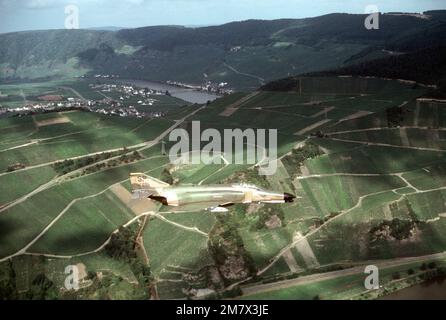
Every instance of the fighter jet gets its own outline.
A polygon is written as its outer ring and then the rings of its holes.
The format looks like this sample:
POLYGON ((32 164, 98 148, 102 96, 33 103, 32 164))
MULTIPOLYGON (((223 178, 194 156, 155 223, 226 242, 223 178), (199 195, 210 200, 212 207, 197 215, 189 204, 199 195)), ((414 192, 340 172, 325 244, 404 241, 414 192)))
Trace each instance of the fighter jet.
POLYGON ((133 194, 133 199, 150 199, 159 202, 163 205, 178 209, 179 208, 183 211, 197 211, 204 210, 212 212, 228 212, 228 207, 238 203, 243 203, 247 204, 252 203, 292 203, 297 196, 287 193, 279 193, 265 190, 254 185, 242 184, 220 185, 185 185, 173 186, 157 179, 146 175, 142 173, 131 173, 130 178, 133 194))

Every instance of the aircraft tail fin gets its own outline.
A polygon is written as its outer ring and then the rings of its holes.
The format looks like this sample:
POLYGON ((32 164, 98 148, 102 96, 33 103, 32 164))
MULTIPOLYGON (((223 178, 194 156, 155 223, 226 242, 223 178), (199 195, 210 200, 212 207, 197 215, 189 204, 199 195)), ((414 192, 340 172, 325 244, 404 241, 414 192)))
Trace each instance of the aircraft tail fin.
POLYGON ((147 190, 159 188, 164 188, 170 186, 170 185, 162 181, 152 177, 148 176, 143 173, 131 173, 130 176, 130 180, 132 188, 133 191, 140 190, 147 190))

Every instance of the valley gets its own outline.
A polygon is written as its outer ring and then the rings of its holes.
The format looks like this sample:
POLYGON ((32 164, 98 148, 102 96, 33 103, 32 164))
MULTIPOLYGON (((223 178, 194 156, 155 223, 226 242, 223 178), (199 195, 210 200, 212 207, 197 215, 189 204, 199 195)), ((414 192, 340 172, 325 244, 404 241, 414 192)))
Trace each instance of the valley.
MULTIPOLYGON (((17 292, 27 292, 34 277, 41 272, 58 287, 63 284, 65 265, 84 264, 89 276, 88 286, 77 292, 78 297, 98 298, 105 290, 110 298, 149 298, 156 299, 221 297, 313 299, 362 298, 395 290, 405 281, 416 283, 426 272, 420 269, 422 263, 436 262, 434 270, 440 270, 444 263, 444 236, 445 148, 442 143, 444 103, 418 99, 427 93, 426 89, 397 81, 359 78, 313 78, 301 78, 299 90, 293 92, 259 91, 254 94, 237 93, 220 98, 206 106, 186 105, 170 109, 165 117, 152 119, 122 118, 81 111, 71 111, 0 119, 2 154, 0 184, 8 186, 1 195, 0 224, 1 234, 0 263, 3 274, 12 268, 16 274, 17 292), (161 148, 161 143, 172 129, 179 127, 189 131, 193 120, 200 120, 203 128, 211 127, 219 130, 252 126, 278 129, 279 156, 277 174, 268 177, 258 176, 254 167, 234 164, 172 166, 161 148), (230 214, 211 214, 207 212, 171 212, 152 206, 137 209, 123 191, 129 189, 128 172, 144 172, 162 179, 170 177, 177 183, 217 183, 243 181, 286 191, 302 197, 298 202, 279 207, 267 205, 237 205, 230 214), (383 266, 382 289, 377 293, 367 292, 362 286, 364 265, 376 263, 383 266), (150 279, 141 276, 125 257, 114 255, 116 246, 126 245, 136 240, 137 256, 131 259, 150 268, 150 279), (62 172, 54 165, 68 159, 75 164, 62 172), (67 120, 49 122, 40 128, 34 120, 45 121, 55 117, 67 120), (9 173, 6 168, 18 161, 25 166, 9 173), (319 151, 308 157, 307 149, 313 146, 319 151), (393 108, 402 110, 398 117, 388 110, 393 108), (419 270, 409 277, 405 275, 408 269, 419 270), (122 155, 139 154, 133 160, 122 155), (230 115, 224 111, 236 105, 230 115), (222 240, 224 247, 215 247, 222 240)), ((68 293, 59 292, 61 299, 68 293)))
MULTIPOLYGON (((368 30, 363 27, 366 14, 329 14, 317 17, 301 19, 249 20, 216 26, 194 28, 177 26, 155 26, 114 31, 94 30, 58 30, 34 31, 0 34, 0 80, 7 82, 18 82, 67 79, 85 76, 106 75, 120 78, 160 82, 173 82, 196 86, 206 86, 210 83, 214 87, 224 84, 224 90, 251 91, 268 82, 289 76, 344 68, 348 70, 352 66, 381 58, 399 59, 393 53, 410 53, 433 45, 444 46, 444 11, 426 11, 423 16, 382 14, 380 20, 384 27, 378 30, 368 30)), ((408 79, 409 71, 403 79, 408 79)))
MULTIPOLYGON (((131 28, 72 28, 0 33, 0 240, 0 300, 166 300, 170 299, 199 300, 227 299, 242 300, 356 300, 389 299, 431 291, 438 295, 446 270, 446 10, 376 13, 378 28, 365 28, 366 13, 327 13, 319 8, 320 13, 310 18, 265 20, 257 19, 189 27, 172 24, 131 28), (223 195, 206 192, 206 185, 222 184, 238 193, 223 201, 223 195), (367 283, 369 270, 378 270, 377 283, 367 283), (67 285, 70 270, 76 273, 75 287, 67 285), (181 161, 203 159, 200 149, 215 162, 181 161), (189 203, 172 191, 183 184, 182 195, 189 203), (263 175, 265 167, 276 169, 273 174, 263 175), (430 290, 416 290, 426 284, 431 284, 430 290), (185 138, 187 149, 177 148, 185 138), (204 194, 193 198, 199 188, 204 194), (170 151, 177 150, 174 161, 170 151)), ((115 6, 125 6, 137 16, 150 6, 148 1, 125 1, 115 6)), ((44 2, 23 3, 18 10, 50 14, 44 2)), ((12 3, 3 3, 0 8, 14 9, 12 3)), ((10 30, 26 30, 26 25, 10 30)))

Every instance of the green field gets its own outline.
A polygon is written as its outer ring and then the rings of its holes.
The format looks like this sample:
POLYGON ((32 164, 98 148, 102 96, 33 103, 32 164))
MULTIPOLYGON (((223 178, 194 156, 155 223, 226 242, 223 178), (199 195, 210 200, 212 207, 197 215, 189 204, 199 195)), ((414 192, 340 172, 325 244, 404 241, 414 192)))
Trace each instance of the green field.
MULTIPOLYGON (((47 273, 56 284, 61 280, 63 263, 83 263, 89 271, 104 274, 105 279, 78 293, 101 299, 107 286, 114 283, 110 298, 149 297, 141 282, 140 265, 125 262, 101 247, 115 236, 125 234, 120 227, 132 220, 131 227, 140 231, 140 238, 131 243, 137 260, 151 269, 151 283, 160 299, 194 297, 195 290, 210 289, 218 296, 232 282, 245 280, 256 272, 257 276, 249 286, 274 281, 321 272, 334 266, 363 264, 377 260, 424 256, 446 251, 446 191, 443 113, 444 104, 416 101, 425 90, 398 82, 373 79, 307 78, 302 80, 302 92, 261 92, 257 94, 238 93, 218 99, 181 123, 180 127, 190 131, 192 120, 201 120, 201 129, 258 128, 278 129, 278 171, 272 176, 260 176, 253 164, 172 165, 165 154, 161 155, 161 142, 147 149, 144 143, 154 140, 177 121, 191 114, 197 106, 174 109, 164 118, 150 120, 113 117, 84 112, 66 112, 0 119, 0 183, 6 187, 0 197, 0 205, 10 205, 0 209, 0 242, 8 244, 0 247, 0 266, 7 268, 7 258, 11 257, 23 284, 48 266, 47 273), (199 184, 246 182, 281 192, 290 192, 300 197, 293 203, 277 205, 239 205, 232 207, 229 213, 221 215, 203 211, 174 213, 168 208, 152 209, 146 219, 136 217, 129 204, 115 194, 112 187, 121 186, 130 191, 129 172, 143 172, 162 179, 171 179, 177 184, 199 184), (79 175, 57 175, 51 162, 124 147, 139 152, 140 158, 132 163, 121 162, 79 175), (396 118, 388 108, 398 106, 407 100, 407 112, 396 118), (221 275, 239 267, 244 276, 223 279, 221 275), (18 163, 27 166, 7 173, 8 167, 18 163), (225 116, 224 112, 229 105, 238 107, 231 115, 225 116), (31 265, 37 270, 31 276, 22 271, 31 265), (39 125, 62 119, 64 123, 39 125), (310 155, 309 147, 318 149, 317 153, 310 155)), ((242 298, 312 299, 317 296, 322 299, 356 299, 364 291, 358 274, 281 289, 277 288, 242 298)), ((392 284, 392 273, 407 271, 408 265, 385 271, 384 281, 392 284)), ((89 94, 84 82, 75 87, 84 96, 89 94)))
POLYGON ((144 233, 144 245, 147 253, 151 259, 151 267, 153 272, 161 277, 163 270, 170 266, 175 266, 195 270, 212 263, 212 260, 209 255, 207 248, 207 238, 204 236, 195 232, 181 229, 164 221, 156 219, 149 221, 144 233))
MULTIPOLYGON (((278 290, 273 290, 244 296, 243 299, 252 300, 320 300, 318 299, 331 300, 362 299, 368 293, 364 286, 364 273, 360 273, 352 275, 344 276, 335 279, 316 281, 312 283, 293 286, 278 290)), ((380 279, 381 283, 385 283, 388 288, 403 286, 399 281, 393 278, 395 274, 403 274, 402 277, 407 276, 408 269, 413 270, 415 274, 423 273, 419 268, 421 264, 412 263, 401 266, 386 268, 380 270, 380 279)), ((438 265, 444 265, 444 261, 434 261, 438 265)), ((410 276, 411 280, 415 280, 415 276, 410 276)), ((378 291, 382 294, 384 290, 382 289, 378 291)))
MULTIPOLYGON (((6 256, 23 247, 39 234, 41 230, 63 212, 62 219, 56 221, 61 227, 51 228, 45 238, 39 238, 43 243, 41 248, 37 242, 37 248, 48 251, 47 253, 56 253, 48 250, 65 251, 73 252, 75 246, 71 240, 81 239, 85 236, 84 231, 88 234, 91 241, 83 244, 83 248, 91 248, 97 244, 97 248, 105 241, 104 237, 124 222, 131 219, 126 219, 126 212, 112 206, 112 200, 105 201, 99 196, 114 184, 127 180, 130 172, 150 172, 154 175, 159 174, 160 168, 166 164, 166 158, 157 158, 144 160, 132 165, 122 166, 68 181, 50 188, 33 196, 26 201, 0 213, 0 225, 3 231, 1 236, 12 240, 11 245, 0 249, 2 256, 6 256), (73 220, 78 221, 77 230, 81 232, 74 233, 67 237, 66 232, 60 231, 66 228, 71 228, 73 220), (105 232, 100 228, 95 228, 91 225, 92 221, 108 228, 105 232), (62 236, 66 238, 66 246, 58 246, 58 239, 62 236), (105 218, 116 219, 116 227, 105 218), (108 212, 108 206, 117 211, 108 212), (73 207, 73 203, 78 206, 73 207)), ((80 250, 80 254, 89 250, 80 250)))
POLYGON ((74 97, 72 92, 63 87, 63 81, 48 81, 48 82, 20 84, 8 84, 10 85, 0 84, 0 90, 1 94, 0 99, 0 105, 4 107, 11 108, 22 107, 25 103, 40 102, 42 101, 38 99, 39 96, 50 95, 59 95, 66 99, 70 97, 74 97))
POLYGON ((4 187, 0 196, 0 203, 3 205, 11 201, 15 200, 21 196, 25 195, 37 188, 44 183, 49 182, 52 178, 56 176, 56 172, 54 170, 51 166, 46 166, 38 168, 32 169, 15 173, 8 173, 0 176, 0 184, 4 187))
POLYGON ((123 119, 90 113, 82 112, 67 112, 60 115, 69 119, 68 123, 57 124, 40 127, 31 122, 30 117, 16 118, 12 120, 8 118, 0 120, 0 126, 5 128, 5 135, 1 136, 0 143, 6 143, 0 159, 0 170, 6 170, 8 166, 19 162, 27 166, 31 166, 84 155, 138 145, 151 140, 171 126, 173 122, 166 119, 139 119, 129 118, 123 119), (11 141, 18 145, 10 146, 11 141))

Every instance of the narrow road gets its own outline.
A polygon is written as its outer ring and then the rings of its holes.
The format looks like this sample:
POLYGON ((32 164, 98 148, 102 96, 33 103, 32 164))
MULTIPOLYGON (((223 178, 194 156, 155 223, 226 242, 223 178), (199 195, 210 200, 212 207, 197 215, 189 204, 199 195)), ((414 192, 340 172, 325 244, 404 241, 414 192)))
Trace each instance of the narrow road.
POLYGON ((374 265, 381 269, 395 267, 418 262, 420 263, 437 259, 446 259, 446 252, 440 253, 416 257, 398 258, 386 260, 370 261, 363 261, 360 266, 356 266, 352 268, 329 272, 309 275, 287 280, 265 284, 249 285, 242 287, 243 296, 251 295, 288 288, 300 285, 305 285, 326 280, 335 279, 341 277, 358 274, 364 274, 365 265, 374 265))
POLYGON ((1 213, 21 203, 22 203, 31 197, 53 186, 57 183, 54 177, 53 179, 46 183, 42 185, 41 185, 32 191, 25 195, 9 203, 1 208, 0 209, 0 213, 1 213))
POLYGON ((111 101, 115 101, 117 100, 113 99, 110 97, 106 95, 100 91, 95 91, 107 99, 111 101))
POLYGON ((230 65, 225 62, 222 64, 227 67, 229 69, 237 74, 252 78, 258 80, 263 86, 265 83, 265 79, 258 76, 246 73, 241 72, 237 70, 237 69, 230 65))
MULTIPOLYGON (((165 222, 173 225, 184 230, 194 232, 199 234, 207 238, 208 238, 208 234, 202 231, 196 227, 188 227, 175 222, 167 219, 162 215, 158 213, 153 212, 148 214, 159 219, 165 222)), ((167 212, 162 212, 165 213, 167 212)))
MULTIPOLYGON (((151 147, 157 144, 163 139, 174 129, 181 125, 188 118, 194 115, 206 106, 201 106, 203 107, 198 108, 181 119, 180 120, 176 120, 174 124, 163 132, 156 138, 153 140, 145 142, 130 146, 127 146, 128 149, 137 149, 137 151, 142 151, 151 147)), ((18 172, 42 167, 55 164, 56 163, 65 160, 65 158, 64 159, 60 159, 40 164, 29 166, 23 169, 18 170, 11 172, 6 172, 0 173, 0 177, 5 175, 12 174, 18 172)), ((97 155, 108 152, 115 152, 123 149, 121 147, 107 150, 103 150, 82 155, 68 158, 66 158, 68 160, 74 160, 97 155)))
MULTIPOLYGON (((103 190, 97 193, 74 199, 45 227, 38 235, 25 246, 21 249, 15 253, 4 258, 0 259, 0 263, 1 262, 5 261, 13 257, 23 254, 46 233, 56 222, 62 218, 62 217, 76 202, 90 198, 96 197, 104 193, 115 185, 120 184, 128 180, 128 177, 126 179, 113 184, 109 186, 103 190)), ((135 217, 123 226, 126 227, 135 221, 142 216, 150 214, 152 212, 148 212, 135 217)), ((100 247, 94 251, 87 253, 81 255, 84 255, 98 251, 105 246, 110 240, 110 239, 100 247)), ((146 172, 146 173, 157 170, 165 166, 165 165, 152 169, 146 172)), ((117 231, 113 232, 116 233, 117 231)))
POLYGON ((442 152, 446 152, 446 150, 444 149, 440 149, 423 147, 405 146, 399 145, 395 145, 384 143, 371 142, 354 140, 345 139, 333 138, 327 138, 327 140, 337 141, 344 142, 354 143, 366 145, 377 146, 391 147, 396 148, 409 149, 425 151, 442 152))
POLYGON ((1 153, 17 149, 24 148, 22 147, 27 147, 38 143, 38 141, 34 141, 30 142, 20 145, 12 147, 6 149, 0 150, 0 154, 1 153))
POLYGON ((209 175, 205 178, 201 180, 198 184, 199 185, 201 185, 211 177, 225 169, 229 164, 229 162, 221 155, 222 160, 225 162, 225 165, 209 175))
POLYGON ((137 151, 142 151, 149 148, 158 143, 162 140, 173 130, 182 124, 189 118, 205 108, 207 107, 205 106, 201 106, 203 107, 198 108, 181 119, 180 120, 176 120, 174 125, 173 125, 167 129, 156 138, 153 140, 142 144, 144 145, 137 151))
MULTIPOLYGON (((45 234, 76 202, 86 199, 98 196, 105 192, 115 185, 122 183, 128 180, 128 177, 125 180, 118 182, 95 194, 79 198, 74 199, 50 222, 37 236, 21 249, 15 253, 4 258, 0 259, 0 263, 14 257, 23 254, 45 234)), ((154 140, 137 145, 140 147, 139 151, 149 148, 159 142, 173 130, 184 122, 188 118, 192 116, 204 108, 205 106, 198 108, 181 119, 176 121, 175 124, 163 132, 154 140)), ((40 186, 33 191, 15 201, 0 209, 0 213, 16 205, 25 201, 32 196, 47 189, 57 183, 58 179, 54 179, 40 186)), ((193 228, 184 226, 166 219, 160 215, 156 217, 183 228, 190 231, 196 232, 207 237, 208 235, 197 228, 193 228)), ((136 217, 123 226, 126 226, 132 223, 142 216, 147 215, 159 215, 153 212, 149 212, 136 217)), ((107 245, 111 238, 111 236, 101 247, 91 252, 83 254, 84 255, 100 251, 107 245)), ((157 168, 153 168, 146 172, 150 172, 160 168, 165 167, 165 164, 157 168)), ((80 158, 88 155, 84 155, 79 157, 80 158)), ((42 164, 38 166, 44 166, 42 164)), ((58 162, 55 161, 51 163, 58 162)), ((123 149, 121 148, 117 150, 123 149)))
MULTIPOLYGON (((276 263, 283 255, 287 251, 298 244, 300 242, 308 238, 319 231, 324 228, 329 224, 347 214, 353 210, 360 207, 362 203, 365 198, 387 192, 393 192, 401 196, 397 201, 399 201, 403 198, 408 195, 420 194, 427 193, 435 191, 446 190, 446 186, 427 190, 420 190, 415 187, 408 181, 403 177, 403 173, 397 173, 393 174, 388 174, 399 177, 403 182, 405 182, 407 187, 414 188, 415 192, 408 193, 404 195, 400 195, 394 191, 398 189, 390 189, 364 195, 359 197, 357 203, 352 207, 348 209, 343 211, 338 215, 330 219, 319 227, 314 229, 308 233, 303 237, 297 240, 292 242, 280 250, 278 254, 271 259, 270 263, 262 269, 257 272, 257 275, 260 275, 264 273, 276 263)), ((342 175, 347 175, 345 174, 339 174, 342 175)))
POLYGON ((445 127, 432 128, 428 127, 412 126, 401 126, 399 127, 378 127, 359 129, 354 129, 350 130, 342 131, 327 132, 326 135, 330 136, 337 135, 352 133, 357 133, 375 131, 395 130, 404 129, 416 129, 423 130, 442 131, 446 131, 445 127))
POLYGON ((308 233, 304 236, 292 242, 280 250, 278 254, 271 259, 270 263, 262 269, 257 272, 257 275, 260 275, 264 273, 274 265, 283 255, 287 251, 295 246, 302 241, 308 240, 309 237, 318 232, 329 224, 338 219, 344 216, 353 210, 361 206, 362 203, 365 198, 387 192, 392 191, 392 189, 390 189, 369 194, 359 197, 357 203, 352 207, 348 209, 343 211, 320 226, 314 229, 308 233))
POLYGON ((61 87, 60 88, 71 91, 74 94, 79 98, 85 102, 88 100, 86 99, 76 90, 70 87, 63 86, 61 87))

